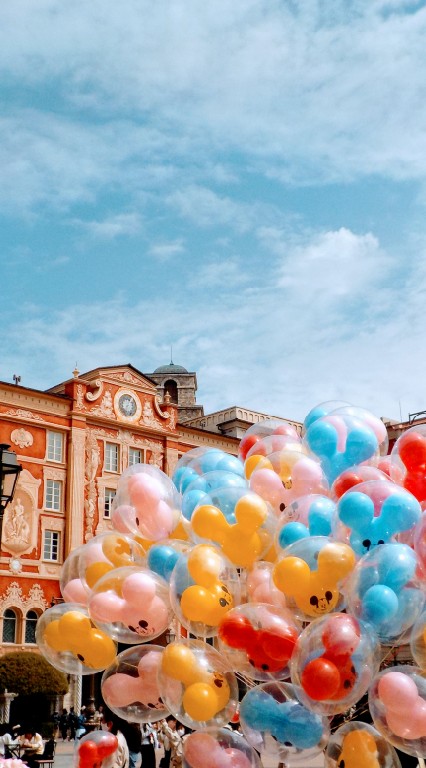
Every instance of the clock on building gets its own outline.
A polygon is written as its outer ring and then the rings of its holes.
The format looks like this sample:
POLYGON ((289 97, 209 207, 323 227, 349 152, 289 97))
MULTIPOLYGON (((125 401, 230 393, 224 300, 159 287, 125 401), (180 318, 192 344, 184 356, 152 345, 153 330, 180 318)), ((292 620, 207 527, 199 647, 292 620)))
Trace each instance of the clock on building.
POLYGON ((116 394, 114 400, 114 405, 117 415, 123 419, 131 421, 136 421, 141 416, 141 405, 138 398, 133 392, 126 390, 119 390, 116 394))

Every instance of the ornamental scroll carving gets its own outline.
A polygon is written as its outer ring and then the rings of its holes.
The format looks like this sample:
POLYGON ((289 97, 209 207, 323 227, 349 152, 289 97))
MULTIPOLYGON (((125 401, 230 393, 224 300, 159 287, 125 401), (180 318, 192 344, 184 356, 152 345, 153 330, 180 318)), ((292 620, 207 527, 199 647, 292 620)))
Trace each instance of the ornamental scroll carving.
POLYGON ((148 426, 158 429, 162 429, 166 428, 163 425, 155 415, 151 404, 149 401, 145 401, 143 408, 142 417, 139 423, 148 426))
POLYGON ((40 422, 45 422, 45 419, 39 415, 23 409, 10 409, 4 414, 7 415, 14 416, 19 418, 23 418, 40 422))
POLYGON ((17 582, 11 582, 0 599, 2 614, 9 607, 19 608, 24 616, 29 609, 37 609, 42 612, 46 610, 48 606, 43 590, 39 584, 34 584, 30 589, 27 596, 25 597, 21 588, 17 582))
POLYGON ((102 394, 104 383, 99 379, 94 382, 96 389, 95 391, 86 393, 86 400, 93 402, 97 400, 100 396, 102 394))
POLYGON ((19 428, 21 429, 16 429, 12 431, 11 436, 11 441, 16 445, 21 448, 30 447, 33 443, 33 435, 29 432, 23 428, 19 428))
POLYGON ((99 405, 95 407, 90 409, 92 414, 100 416, 107 418, 112 418, 116 419, 113 407, 113 400, 111 392, 107 391, 101 401, 99 405))

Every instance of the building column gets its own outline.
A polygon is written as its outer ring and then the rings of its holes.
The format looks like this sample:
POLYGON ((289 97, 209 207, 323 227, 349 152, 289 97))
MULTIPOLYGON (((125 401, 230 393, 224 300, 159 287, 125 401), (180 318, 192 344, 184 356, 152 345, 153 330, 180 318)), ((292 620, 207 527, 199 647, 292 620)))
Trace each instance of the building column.
POLYGON ((72 426, 70 435, 68 464, 69 468, 68 476, 67 499, 66 542, 66 548, 65 557, 71 551, 84 543, 84 521, 85 517, 84 494, 85 464, 85 429, 78 427, 72 426))
POLYGON ((11 701, 19 695, 15 693, 9 693, 6 689, 4 693, 0 694, 0 723, 8 723, 10 720, 10 709, 11 701))

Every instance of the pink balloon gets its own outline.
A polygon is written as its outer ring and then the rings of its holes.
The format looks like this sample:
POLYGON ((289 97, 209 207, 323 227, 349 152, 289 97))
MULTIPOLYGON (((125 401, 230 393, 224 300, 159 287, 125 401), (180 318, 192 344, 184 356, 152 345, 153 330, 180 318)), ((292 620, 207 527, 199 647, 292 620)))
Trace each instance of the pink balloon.
POLYGON ((407 739, 419 739, 426 736, 426 703, 421 700, 412 711, 398 712, 386 711, 386 719, 388 727, 397 737, 407 739))
POLYGON ((84 548, 82 556, 83 556, 83 561, 86 567, 95 563, 102 562, 108 563, 108 560, 104 554, 102 546, 102 542, 98 541, 93 543, 89 542, 84 548))
POLYGON ((175 526, 174 512, 166 502, 160 501, 157 505, 154 510, 145 510, 141 519, 139 519, 139 529, 142 535, 147 539, 157 541, 163 538, 167 538, 173 530, 175 526))
POLYGON ((140 659, 138 666, 138 678, 122 673, 114 673, 102 683, 102 693, 108 705, 115 707, 125 707, 135 702, 140 702, 145 706, 152 709, 165 709, 164 705, 160 700, 160 694, 157 676, 161 663, 161 652, 150 651, 140 659))
POLYGON ((159 501, 163 499, 163 489, 156 479, 146 474, 140 473, 128 477, 128 486, 131 504, 136 508, 137 516, 140 513, 151 512, 155 511, 159 501))
POLYGON ((87 606, 89 597, 88 593, 85 589, 80 579, 72 579, 65 585, 62 591, 63 598, 67 602, 79 603, 83 605, 87 606))
POLYGON ((264 567, 255 567, 249 573, 247 577, 247 590, 250 602, 256 602, 265 603, 279 607, 286 607, 286 600, 284 595, 274 584, 271 575, 271 569, 264 567))
POLYGON ((121 533, 135 533, 138 529, 136 521, 136 513, 134 507, 127 505, 121 505, 113 510, 111 517, 114 528, 121 533))
POLYGON ((383 704, 393 712, 407 713, 407 707, 413 707, 417 702, 419 695, 415 681, 404 673, 395 671, 385 674, 380 680, 378 686, 378 695, 383 704))
POLYGON ((216 741, 210 734, 204 733, 192 733, 186 739, 184 747, 184 756, 190 768, 217 768, 214 761, 215 757, 215 751, 218 745, 216 741))
POLYGON ((357 620, 348 615, 339 614, 341 615, 331 616, 327 621, 325 629, 322 635, 323 644, 327 651, 335 655, 352 654, 358 646, 360 641, 360 630, 357 620))
POLYGON ((329 423, 333 425, 337 433, 338 438, 337 449, 338 452, 343 452, 345 449, 347 434, 347 426, 344 420, 341 416, 329 414, 325 419, 329 423))
POLYGON ((276 508, 282 500, 283 490, 283 485, 278 475, 272 469, 260 469, 254 471, 250 479, 250 488, 273 506, 277 514, 279 514, 280 510, 276 508))

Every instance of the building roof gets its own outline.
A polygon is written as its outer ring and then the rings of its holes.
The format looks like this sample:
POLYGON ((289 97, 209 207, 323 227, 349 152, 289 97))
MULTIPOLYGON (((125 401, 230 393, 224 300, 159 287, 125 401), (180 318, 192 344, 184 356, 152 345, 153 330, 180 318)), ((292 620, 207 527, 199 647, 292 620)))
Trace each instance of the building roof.
POLYGON ((159 367, 155 369, 153 373, 156 374, 179 373, 183 373, 188 374, 187 369, 182 366, 174 364, 172 361, 170 364, 164 365, 159 367))

